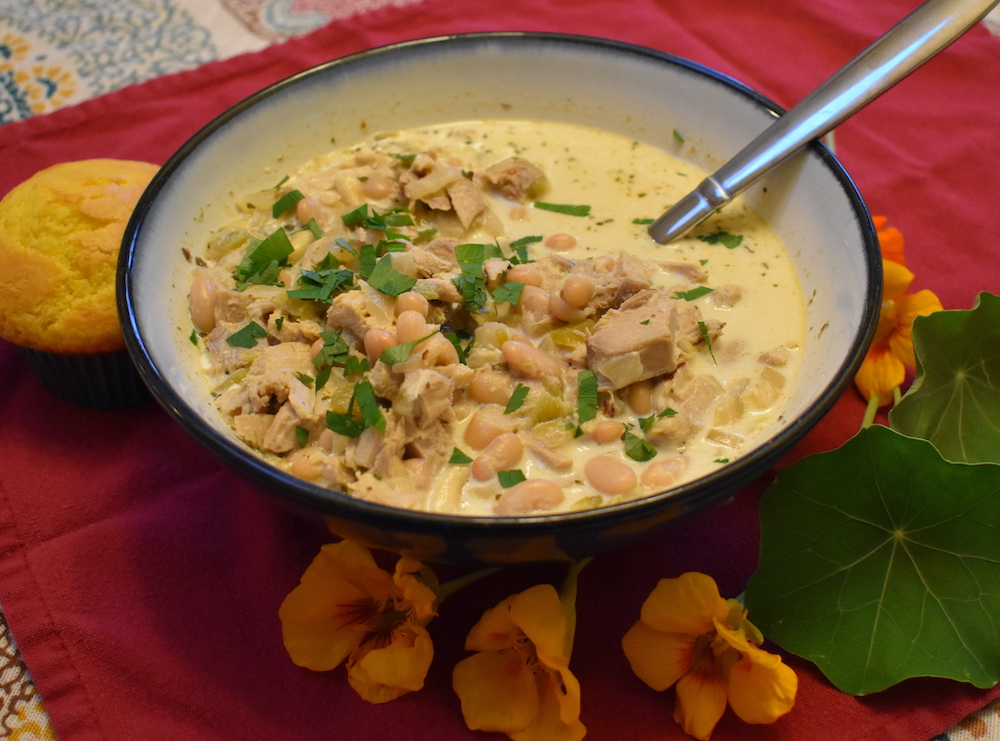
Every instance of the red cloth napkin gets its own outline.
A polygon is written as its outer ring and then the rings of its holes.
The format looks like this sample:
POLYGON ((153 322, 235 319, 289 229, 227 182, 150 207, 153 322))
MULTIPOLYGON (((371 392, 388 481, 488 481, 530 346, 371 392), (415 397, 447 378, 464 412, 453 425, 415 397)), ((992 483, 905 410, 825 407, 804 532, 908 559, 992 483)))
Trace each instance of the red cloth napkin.
MULTIPOLYGON (((543 566, 506 570, 451 598, 430 628, 437 652, 425 689, 380 707, 366 704, 349 688, 342 669, 319 674, 293 666, 281 645, 277 608, 328 536, 287 513, 220 464, 154 405, 127 412, 86 411, 61 403, 40 387, 11 346, 0 345, 0 604, 62 741, 297 739, 476 738, 464 725, 449 679, 468 630, 488 606, 537 582, 562 580, 561 567, 543 566)), ((283 46, 130 87, 69 109, 0 128, 0 194, 42 167, 59 161, 104 156, 162 161, 211 117, 268 83, 322 61, 383 43, 446 33, 485 30, 547 30, 599 35, 651 46, 709 65, 752 85, 784 106, 790 106, 916 5, 912 0, 815 0, 708 0, 698 3, 598 0, 426 0, 403 8, 387 8, 339 22, 283 46)), ((990 252, 1000 228, 1000 149, 995 144, 1000 125, 1000 42, 980 27, 838 130, 837 149, 875 213, 886 214, 904 233, 917 284, 937 292, 947 308, 969 308, 979 290, 1000 291, 1000 270, 990 252)), ((654 693, 633 676, 618 646, 657 579, 695 569, 715 576, 724 595, 738 595, 757 564, 756 504, 767 480, 761 480, 726 506, 688 517, 639 545, 597 558, 581 573, 577 638, 572 667, 583 687, 583 720, 592 739, 683 739, 671 718, 672 693, 654 693)), ((853 698, 838 692, 805 662, 789 658, 801 681, 795 711, 771 726, 745 726, 727 711, 713 738, 719 741, 767 739, 858 741, 930 739, 1000 694, 945 680, 911 680, 872 697, 853 698)), ((851 391, 787 459, 834 448, 858 430, 863 404, 851 391)))

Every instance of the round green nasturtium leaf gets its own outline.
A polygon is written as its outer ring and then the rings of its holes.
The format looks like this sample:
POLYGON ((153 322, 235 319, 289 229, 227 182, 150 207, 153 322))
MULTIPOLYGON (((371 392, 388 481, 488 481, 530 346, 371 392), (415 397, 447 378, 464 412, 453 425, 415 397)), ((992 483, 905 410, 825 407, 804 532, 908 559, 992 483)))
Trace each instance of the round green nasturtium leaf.
POLYGON ((953 461, 1000 463, 1000 297, 981 292, 972 310, 942 311, 916 318, 913 327, 913 338, 917 361, 917 375, 908 392, 889 413, 890 426, 903 434, 931 441, 944 457, 953 461))
POLYGON ((769 638, 784 649, 814 662, 838 689, 857 696, 877 692, 912 676, 947 677, 987 688, 1000 680, 1000 465, 947 462, 928 441, 903 436, 885 427, 873 426, 863 430, 837 450, 804 458, 784 469, 766 491, 760 507, 761 550, 758 568, 746 589, 749 618, 769 638))

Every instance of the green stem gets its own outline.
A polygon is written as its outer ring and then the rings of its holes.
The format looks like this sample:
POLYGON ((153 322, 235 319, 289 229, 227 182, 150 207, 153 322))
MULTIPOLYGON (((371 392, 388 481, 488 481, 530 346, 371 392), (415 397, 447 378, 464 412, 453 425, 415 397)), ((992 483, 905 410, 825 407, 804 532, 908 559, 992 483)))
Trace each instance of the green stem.
POLYGON ((567 622, 564 647, 567 659, 570 657, 574 641, 577 615, 576 604, 578 577, 580 572, 590 561, 592 556, 570 563, 568 572, 559 593, 560 599, 567 622))
POLYGON ((876 395, 869 400, 861 425, 861 429, 866 429, 872 425, 877 414, 880 404, 880 398, 876 395))
POLYGON ((456 578, 440 585, 436 591, 437 595, 435 602, 435 609, 439 608, 441 604, 448 597, 463 588, 483 578, 501 570, 504 567, 488 567, 461 577, 456 578))

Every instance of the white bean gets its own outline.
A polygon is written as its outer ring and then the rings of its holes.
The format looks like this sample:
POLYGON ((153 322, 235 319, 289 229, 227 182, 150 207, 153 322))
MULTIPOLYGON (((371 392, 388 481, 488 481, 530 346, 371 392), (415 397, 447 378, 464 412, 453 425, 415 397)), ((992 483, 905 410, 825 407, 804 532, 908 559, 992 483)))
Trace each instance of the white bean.
POLYGON ((516 265, 507 272, 506 277, 508 281, 521 283, 536 287, 541 287, 543 282, 541 274, 535 269, 528 265, 516 265))
POLYGON ((217 287, 210 273, 205 270, 200 270, 195 276, 191 284, 189 300, 192 320, 196 328, 201 332, 210 332, 216 325, 215 310, 217 302, 217 287))
POLYGON ((634 489, 638 481, 637 475, 629 465, 614 456, 608 455, 599 455, 588 460, 584 465, 584 474, 589 484, 595 489, 605 494, 617 495, 626 493, 634 489))
POLYGON ((486 368, 481 368, 476 370, 469 386, 469 392, 473 399, 481 403, 491 403, 505 405, 509 399, 512 392, 512 381, 507 374, 486 368))
POLYGON ((470 467, 472 476, 479 481, 486 481, 496 476, 499 471, 513 469, 523 456, 524 446, 518 435, 512 432, 505 432, 493 439, 473 462, 470 467))
POLYGON ((423 338, 437 330, 437 325, 429 325, 426 321, 426 317, 416 310, 410 309, 400 313, 396 321, 396 335, 398 343, 403 344, 423 338))
MULTIPOLYGON (((367 331, 363 339, 364 348, 370 364, 374 364, 381 356, 385 350, 396 345, 396 338, 390 333, 384 330, 373 328, 367 331)), ((322 339, 318 342, 322 343, 322 339)))
POLYGON ((561 291, 561 297, 568 305, 574 308, 579 309, 587 306, 593 296, 594 290, 594 286, 591 280, 583 276, 577 275, 569 275, 566 280, 561 291))
POLYGON ((599 444, 606 444, 620 439, 624 431, 624 425, 619 421, 605 419, 597 422, 594 426, 590 434, 592 439, 599 444))
POLYGON ((397 316, 405 311, 412 310, 417 311, 426 319, 429 313, 429 302, 427 298, 418 292, 412 291, 408 291, 399 295, 396 300, 395 311, 397 316))
POLYGON ((504 491, 498 500, 494 508, 496 514, 502 516, 516 516, 548 511, 560 504, 566 498, 561 486, 549 479, 528 479, 504 491))
POLYGON ((548 237, 544 242, 546 246, 555 251, 565 251, 571 249, 576 246, 578 239, 574 236, 567 233, 555 233, 548 237))
POLYGON ((509 340, 501 346, 502 357, 509 367, 521 375, 539 380, 552 377, 560 378, 566 366, 563 362, 553 357, 531 344, 517 341, 509 340))
POLYGON ((503 414, 503 407, 496 404, 489 404, 477 410, 470 419, 463 436, 466 443, 476 450, 482 450, 500 435, 513 430, 517 422, 503 414))

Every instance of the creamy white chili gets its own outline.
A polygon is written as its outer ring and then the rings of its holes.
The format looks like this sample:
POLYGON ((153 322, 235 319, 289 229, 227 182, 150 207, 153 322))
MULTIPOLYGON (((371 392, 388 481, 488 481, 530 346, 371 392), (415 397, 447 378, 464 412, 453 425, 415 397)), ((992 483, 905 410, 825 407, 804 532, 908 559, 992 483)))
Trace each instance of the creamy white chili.
POLYGON ((451 514, 518 516, 597 507, 663 492, 745 455, 780 414, 799 367, 805 335, 805 309, 797 275, 783 245, 753 210, 739 200, 669 247, 655 244, 645 226, 704 176, 662 151, 615 134, 564 123, 529 121, 477 121, 374 136, 364 144, 318 156, 272 188, 237 201, 240 217, 214 235, 198 260, 190 291, 191 314, 215 406, 240 439, 273 464, 316 484, 387 505, 451 514))

